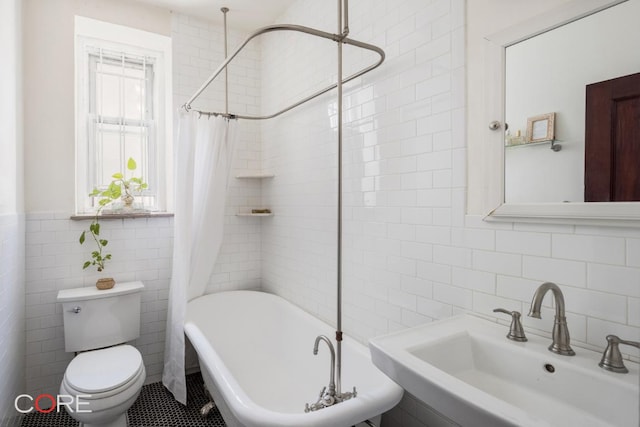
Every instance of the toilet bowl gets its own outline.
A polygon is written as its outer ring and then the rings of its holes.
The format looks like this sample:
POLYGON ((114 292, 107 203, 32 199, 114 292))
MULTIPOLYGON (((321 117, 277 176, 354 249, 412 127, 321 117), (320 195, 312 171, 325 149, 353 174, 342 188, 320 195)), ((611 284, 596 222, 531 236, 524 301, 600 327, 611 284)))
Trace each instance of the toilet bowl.
POLYGON ((85 427, 123 427, 127 426, 126 417, 126 412, 133 404, 139 395, 146 376, 144 365, 139 351, 130 345, 121 345, 113 347, 81 353, 72 360, 67 369, 60 387, 60 395, 73 396, 73 401, 81 404, 71 406, 81 411, 71 411, 70 415, 85 427))
POLYGON ((93 287, 59 290, 57 301, 62 303, 65 338, 65 351, 77 353, 67 367, 60 388, 60 395, 71 396, 71 404, 64 406, 70 416, 81 423, 85 427, 126 427, 127 423, 126 413, 138 397, 146 377, 146 372, 140 352, 134 347, 125 343, 138 338, 140 334, 140 294, 144 285, 140 282, 121 283, 108 290, 98 290, 93 287))

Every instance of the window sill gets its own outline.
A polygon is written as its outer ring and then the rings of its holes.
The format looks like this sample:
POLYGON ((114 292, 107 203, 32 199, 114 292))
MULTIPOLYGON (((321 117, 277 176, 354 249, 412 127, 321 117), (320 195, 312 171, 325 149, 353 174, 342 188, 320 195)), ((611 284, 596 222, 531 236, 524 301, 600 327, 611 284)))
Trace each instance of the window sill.
MULTIPOLYGON (((104 213, 99 215, 98 218, 102 220, 140 218, 154 218, 173 217, 175 213, 165 212, 135 212, 127 213, 120 212, 116 213, 104 213)), ((71 215, 70 219, 77 221, 88 220, 92 220, 95 218, 95 214, 89 213, 84 213, 78 214, 71 215)))

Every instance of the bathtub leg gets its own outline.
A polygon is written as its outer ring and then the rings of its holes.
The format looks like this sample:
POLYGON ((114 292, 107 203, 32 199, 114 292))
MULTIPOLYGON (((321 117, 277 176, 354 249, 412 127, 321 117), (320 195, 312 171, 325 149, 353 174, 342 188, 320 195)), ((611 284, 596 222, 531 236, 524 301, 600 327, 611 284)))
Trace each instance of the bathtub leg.
POLYGON ((210 413, 216 406, 214 402, 212 401, 211 401, 207 403, 200 409, 200 412, 203 417, 207 417, 210 413))
POLYGON ((210 401, 203 406, 200 410, 201 416, 203 417, 207 417, 210 413, 212 410, 216 408, 216 405, 209 391, 206 386, 206 384, 203 384, 203 386, 205 393, 210 400, 210 401))

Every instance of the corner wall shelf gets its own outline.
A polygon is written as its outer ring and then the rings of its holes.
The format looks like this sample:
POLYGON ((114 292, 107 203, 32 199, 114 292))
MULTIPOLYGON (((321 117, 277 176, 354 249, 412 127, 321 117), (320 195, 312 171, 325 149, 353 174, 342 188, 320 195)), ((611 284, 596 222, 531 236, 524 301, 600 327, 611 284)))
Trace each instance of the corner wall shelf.
MULTIPOLYGON (((265 179, 274 178, 275 176, 274 174, 266 173, 242 173, 235 176, 236 179, 265 179)), ((273 216, 273 212, 238 212, 235 216, 246 217, 266 217, 273 216)))
POLYGON ((236 213, 236 216, 245 217, 267 217, 272 216, 275 214, 271 213, 236 213))
POLYGON ((240 174, 236 175, 236 179, 266 179, 275 177, 275 175, 273 174, 259 173, 252 174, 254 173, 248 173, 246 174, 240 174))

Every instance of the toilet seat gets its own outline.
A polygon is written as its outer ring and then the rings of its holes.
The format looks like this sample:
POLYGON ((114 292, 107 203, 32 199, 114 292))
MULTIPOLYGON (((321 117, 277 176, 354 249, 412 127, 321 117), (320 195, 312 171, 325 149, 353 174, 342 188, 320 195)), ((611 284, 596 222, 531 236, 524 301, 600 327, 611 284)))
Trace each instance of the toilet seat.
POLYGON ((122 345, 103 349, 90 351, 78 354, 69 364, 66 370, 63 381, 67 388, 80 394, 91 395, 93 399, 104 398, 119 393, 130 386, 144 371, 144 366, 141 355, 137 349, 129 345, 122 345))
MULTIPOLYGON (((78 374, 77 366, 70 370, 70 375, 66 373, 60 386, 60 394, 77 397, 79 402, 81 398, 85 406, 82 408, 90 411, 69 413, 77 421, 86 426, 127 427, 126 412, 131 407, 140 394, 147 374, 143 363, 141 363, 141 358, 132 357, 131 359, 127 358, 128 362, 124 362, 127 369, 123 369, 123 372, 131 372, 130 368, 135 365, 135 359, 140 360, 139 369, 130 378, 129 380, 122 383, 122 379, 130 375, 124 375, 112 377, 113 382, 103 378, 101 382, 92 381, 92 376, 101 375, 101 365, 93 365, 94 370, 87 375, 78 374), (104 390, 100 392, 90 391, 90 392, 78 390, 76 387, 88 390, 92 388, 104 390), (71 385, 68 377, 70 376, 72 381, 75 381, 75 385, 71 385), (116 383, 121 383, 119 386, 114 386, 116 383), (120 380, 114 380, 115 377, 120 380)), ((80 366, 86 368, 86 362, 94 362, 98 359, 87 357, 88 353, 102 352, 103 350, 96 350, 87 353, 87 356, 80 359, 80 366)), ((134 349, 137 355, 139 353, 134 349)), ((129 350, 123 350, 130 353, 129 350)), ((97 355, 102 357, 106 355, 97 355)), ((122 360, 118 358, 113 360, 122 360)), ((117 354, 120 350, 116 350, 117 354)))

